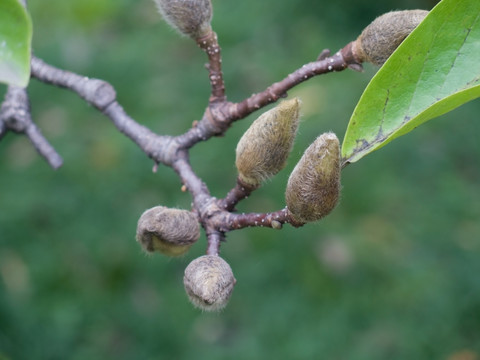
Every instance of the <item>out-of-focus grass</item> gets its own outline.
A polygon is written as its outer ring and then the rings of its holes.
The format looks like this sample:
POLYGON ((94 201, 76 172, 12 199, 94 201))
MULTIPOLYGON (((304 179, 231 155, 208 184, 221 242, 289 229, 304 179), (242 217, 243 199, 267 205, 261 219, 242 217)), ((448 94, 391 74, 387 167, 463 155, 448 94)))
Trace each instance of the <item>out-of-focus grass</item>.
MULTIPOLYGON (((480 189, 479 101, 473 102, 440 119, 431 122, 344 170, 342 201, 328 219, 297 229, 249 229, 229 234, 221 255, 231 264, 238 282, 229 306, 220 314, 205 314, 191 308, 182 286, 183 268, 205 250, 204 236, 184 258, 145 257, 134 240, 136 221, 143 210, 156 205, 190 208, 190 195, 180 192, 180 183, 172 170, 161 167, 156 175, 151 172, 152 163, 131 142, 116 131, 105 117, 83 103, 73 94, 32 81, 30 91, 34 118, 66 162, 56 173, 38 157, 24 138, 10 135, 0 142, 0 354, 8 359, 364 359, 434 359, 469 360, 479 358, 480 312, 480 189)), ((119 0, 70 2, 47 0, 29 3, 35 27, 34 53, 54 65, 110 81, 115 86, 120 101, 133 117, 157 132, 179 135, 200 117, 209 95, 203 55, 189 39, 179 37, 161 21, 151 1, 119 0)), ((264 88, 303 64, 314 59, 325 46, 335 50, 353 39, 373 17, 392 9, 434 6, 434 1, 349 1, 333 3, 309 1, 277 2, 271 0, 234 2, 214 0, 214 25, 222 44, 226 82, 230 100, 237 101, 264 88)), ((284 206, 283 193, 288 175, 305 148, 319 134, 333 129, 341 139, 354 105, 376 69, 367 65, 364 73, 345 72, 312 79, 289 93, 303 100, 303 117, 298 138, 286 169, 238 207, 242 211, 272 211, 284 206)), ((235 124, 226 136, 199 145, 191 154, 193 165, 217 197, 223 196, 235 182, 234 145, 255 115, 235 124)))

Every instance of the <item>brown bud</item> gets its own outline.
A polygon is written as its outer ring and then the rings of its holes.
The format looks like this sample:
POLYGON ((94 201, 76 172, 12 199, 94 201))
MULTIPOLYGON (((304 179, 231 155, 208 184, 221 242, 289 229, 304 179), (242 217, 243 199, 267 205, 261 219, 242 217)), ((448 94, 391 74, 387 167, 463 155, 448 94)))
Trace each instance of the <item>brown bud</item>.
POLYGON ((340 154, 339 141, 334 133, 325 133, 320 136, 309 146, 300 160, 292 172, 289 178, 286 190, 286 201, 289 212, 300 222, 309 222, 318 220, 330 213, 337 203, 339 198, 340 188, 340 154))
POLYGON ((198 239, 200 235, 200 231, 199 224, 195 215, 190 211, 178 209, 173 209, 161 206, 159 206, 146 210, 141 216, 137 225, 136 239, 141 245, 145 251, 150 252, 157 251, 169 256, 178 256, 184 254, 198 239))
POLYGON ((293 99, 284 101, 274 108, 264 113, 256 119, 242 137, 239 142, 236 149, 236 166, 239 172, 239 177, 241 181, 254 187, 259 186, 261 182, 275 175, 285 166, 287 159, 292 147, 298 126, 300 101, 297 97, 293 99))
POLYGON ((233 290, 236 280, 230 267, 227 262, 217 255, 205 255, 194 260, 189 264, 185 270, 184 281, 185 290, 191 302, 197 307, 206 311, 217 311, 223 309, 227 304, 233 290))
POLYGON ((199 38, 207 34, 211 29, 212 9, 211 0, 155 0, 159 10, 164 19, 173 27, 183 34, 195 39, 199 38))
POLYGON ((395 11, 384 14, 374 20, 370 25, 366 27, 356 41, 352 44, 352 51, 356 60, 360 62, 370 62, 376 65, 381 66, 396 49, 400 44, 420 23, 428 13, 428 11, 422 10, 408 10, 404 11, 395 11))

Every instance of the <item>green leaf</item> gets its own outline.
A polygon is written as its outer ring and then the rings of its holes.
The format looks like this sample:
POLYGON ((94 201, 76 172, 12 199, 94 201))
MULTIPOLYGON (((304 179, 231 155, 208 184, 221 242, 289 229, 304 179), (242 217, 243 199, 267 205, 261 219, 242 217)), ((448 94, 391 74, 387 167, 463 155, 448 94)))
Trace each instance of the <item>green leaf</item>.
POLYGON ((342 146, 343 163, 356 161, 398 137, 407 133, 423 123, 448 112, 471 100, 480 97, 480 0, 442 0, 427 16, 424 20, 396 50, 370 82, 355 109, 348 126, 342 146))
POLYGON ((31 49, 32 27, 31 20, 27 12, 18 0, 0 0, 0 82, 25 87, 28 83, 30 76, 30 65, 31 49))

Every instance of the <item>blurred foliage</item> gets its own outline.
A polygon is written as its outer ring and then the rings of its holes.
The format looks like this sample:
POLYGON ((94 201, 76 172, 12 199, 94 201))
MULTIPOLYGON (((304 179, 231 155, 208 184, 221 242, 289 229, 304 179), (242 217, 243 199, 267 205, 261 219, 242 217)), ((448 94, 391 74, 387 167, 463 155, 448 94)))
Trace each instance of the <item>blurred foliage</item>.
MULTIPOLYGON (((479 101, 475 101, 415 131, 344 170, 342 202, 326 220, 297 229, 251 229, 230 233, 221 255, 230 263, 238 281, 229 306, 220 314, 200 313, 189 304, 182 285, 183 270, 190 261, 205 252, 204 236, 184 258, 171 260, 160 256, 146 257, 134 241, 136 222, 143 210, 158 204, 189 209, 191 200, 172 171, 163 167, 154 175, 151 161, 110 125, 109 120, 68 92, 32 81, 30 91, 34 118, 66 162, 57 172, 50 169, 22 136, 7 135, 0 146, 0 359, 369 359, 424 359, 475 360, 480 355, 480 190, 479 101)), ((107 80, 115 86, 121 103, 134 118, 159 133, 180 134, 200 117, 208 98, 208 81, 203 65, 206 58, 189 39, 180 37, 160 20, 152 1, 116 0, 69 2, 58 0, 29 2, 34 25, 34 54, 59 67, 107 80)), ((376 16, 391 9, 432 8, 436 0, 349 0, 333 2, 305 0, 282 2, 270 0, 233 2, 214 0, 214 25, 222 45, 226 83, 230 99, 236 101, 261 90, 315 57, 325 46, 335 51, 354 38, 376 16)), ((367 65, 365 73, 345 72, 314 78, 289 93, 303 98, 303 123, 287 169, 238 207, 243 211, 274 211, 284 205, 283 192, 289 173, 309 143, 321 132, 332 130, 342 137, 352 110, 375 69, 367 65)), ((234 125, 225 137, 213 139, 194 148, 192 164, 219 198, 234 184, 234 146, 256 114, 234 125)))

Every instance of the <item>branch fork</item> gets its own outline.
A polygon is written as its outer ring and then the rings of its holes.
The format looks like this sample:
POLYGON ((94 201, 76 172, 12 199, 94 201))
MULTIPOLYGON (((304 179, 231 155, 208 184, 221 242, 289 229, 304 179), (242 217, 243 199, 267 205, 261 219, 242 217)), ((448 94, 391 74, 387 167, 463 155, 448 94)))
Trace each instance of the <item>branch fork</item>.
MULTIPOLYGON (((239 179, 235 185, 222 200, 211 196, 208 187, 195 173, 190 165, 189 150, 199 142, 208 140, 213 136, 222 136, 235 121, 239 120, 260 109, 285 97, 290 89, 318 75, 341 71, 349 68, 359 71, 362 67, 352 54, 352 45, 348 44, 345 48, 332 55, 328 49, 323 51, 315 61, 305 64, 282 79, 263 90, 237 103, 227 101, 226 89, 223 77, 221 50, 216 33, 210 29, 206 34, 196 39, 196 43, 206 54, 208 61, 206 66, 211 89, 209 101, 201 120, 194 123, 190 129, 183 134, 175 137, 156 134, 130 117, 117 101, 114 87, 106 81, 90 78, 56 68, 35 57, 31 61, 31 76, 39 81, 71 90, 84 100, 107 116, 118 130, 132 140, 156 165, 161 164, 174 168, 181 180, 183 189, 189 191, 193 198, 192 208, 205 230, 208 239, 207 254, 218 255, 221 242, 225 241, 225 233, 247 227, 263 226, 279 229, 286 223, 296 227, 304 225, 294 218, 287 208, 269 213, 254 213, 240 214, 235 212, 235 206, 250 195, 258 186, 249 185, 239 179)), ((10 86, 0 109, 0 140, 8 131, 26 134, 39 152, 53 168, 58 168, 62 163, 61 158, 43 136, 31 119, 27 90, 10 86)))

